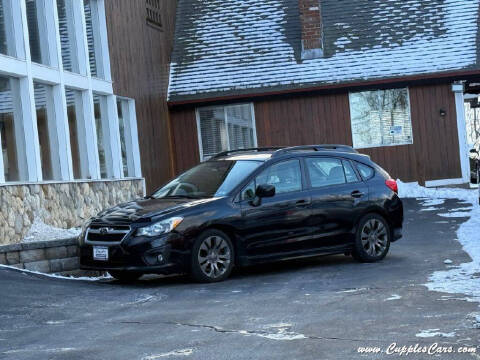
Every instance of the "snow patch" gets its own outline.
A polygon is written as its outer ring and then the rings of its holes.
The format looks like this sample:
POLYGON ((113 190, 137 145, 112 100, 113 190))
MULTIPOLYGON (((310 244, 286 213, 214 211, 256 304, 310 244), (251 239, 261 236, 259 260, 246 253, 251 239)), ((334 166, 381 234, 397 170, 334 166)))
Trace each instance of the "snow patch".
POLYGON ((423 211, 436 211, 439 209, 437 208, 436 208, 432 206, 430 207, 423 208, 419 211, 425 212, 423 211))
POLYGON ((186 349, 175 350, 170 352, 155 355, 151 355, 143 357, 142 360, 153 360, 162 358, 166 357, 177 356, 188 356, 192 355, 194 350, 190 348, 186 349))
POLYGON ((249 333, 260 337, 265 338, 272 340, 283 341, 287 341, 298 340, 307 338, 305 335, 291 331, 290 330, 293 325, 286 323, 282 323, 278 324, 269 325, 267 328, 271 330, 276 330, 272 333, 265 332, 267 333, 256 332, 254 333, 249 333))
POLYGON ((368 289, 366 288, 358 288, 354 289, 350 289, 336 292, 339 293, 353 293, 360 292, 368 289))
POLYGON ((397 294, 393 294, 392 296, 384 300, 385 301, 391 301, 398 300, 402 298, 403 297, 397 294))
POLYGON ((109 275, 106 275, 98 277, 83 277, 63 276, 55 274, 50 274, 29 270, 16 268, 16 267, 5 265, 0 265, 0 269, 3 268, 12 270, 24 273, 25 274, 31 274, 58 279, 68 280, 87 281, 111 280, 113 278, 109 275))
POLYGON ((424 199, 426 200, 422 200, 422 205, 425 206, 436 206, 444 204, 445 200, 446 199, 424 199))
POLYGON ((35 217, 34 221, 30 229, 23 239, 23 242, 48 241, 61 240, 80 236, 81 228, 62 229, 51 226, 46 224, 39 218, 35 217))
POLYGON ((441 329, 429 329, 427 330, 423 330, 419 333, 416 334, 416 337, 426 338, 437 337, 445 337, 450 338, 455 336, 455 332, 446 333, 440 332, 438 331, 441 329))
POLYGON ((429 281, 426 285, 429 290, 453 294, 463 294, 469 296, 471 301, 480 302, 480 242, 478 232, 480 228, 480 207, 478 204, 478 191, 465 189, 451 188, 438 188, 434 189, 422 187, 415 183, 405 183, 398 181, 400 197, 409 198, 452 199, 462 200, 472 206, 471 211, 458 214, 457 212, 449 213, 449 217, 456 215, 461 215, 461 217, 470 217, 467 221, 461 224, 457 232, 458 241, 460 242, 464 250, 471 257, 472 261, 468 263, 464 263, 444 271, 436 271, 429 277, 429 281))
POLYGON ((450 265, 448 264, 453 264, 453 261, 449 259, 445 259, 447 260, 444 260, 444 264, 450 265))
POLYGON ((480 313, 471 313, 466 317, 473 321, 473 328, 478 329, 480 329, 480 313))
POLYGON ((439 216, 444 217, 450 217, 457 218, 468 217, 470 216, 469 212, 456 211, 452 211, 448 213, 442 213, 438 214, 439 216))
POLYGON ((19 349, 11 350, 3 352, 3 354, 11 354, 20 353, 31 352, 38 353, 36 352, 53 353, 61 353, 75 351, 78 349, 74 348, 70 348, 64 347, 66 348, 62 348, 42 349, 19 349))

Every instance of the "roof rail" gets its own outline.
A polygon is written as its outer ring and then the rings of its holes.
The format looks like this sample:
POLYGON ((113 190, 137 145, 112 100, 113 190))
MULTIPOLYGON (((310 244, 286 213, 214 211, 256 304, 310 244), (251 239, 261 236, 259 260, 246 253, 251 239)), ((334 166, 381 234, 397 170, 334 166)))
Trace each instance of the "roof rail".
POLYGON ((280 155, 294 151, 308 151, 306 150, 315 151, 323 151, 327 150, 344 152, 351 153, 357 153, 359 152, 352 147, 347 145, 324 144, 319 145, 313 145, 297 146, 282 148, 278 150, 274 153, 273 157, 280 156, 280 155))
POLYGON ((214 159, 226 156, 237 153, 246 152, 251 152, 255 151, 259 152, 264 151, 277 151, 282 149, 284 147, 259 147, 255 148, 251 148, 232 150, 226 151, 216 154, 209 159, 214 159))

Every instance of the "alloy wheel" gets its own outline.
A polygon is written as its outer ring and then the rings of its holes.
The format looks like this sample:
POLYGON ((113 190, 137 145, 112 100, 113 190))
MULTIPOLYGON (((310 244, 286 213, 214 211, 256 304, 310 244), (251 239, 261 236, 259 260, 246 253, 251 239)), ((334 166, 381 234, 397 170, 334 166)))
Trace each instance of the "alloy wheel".
POLYGON ((373 257, 380 256, 385 250, 387 246, 388 242, 388 237, 387 230, 385 226, 380 220, 376 219, 371 219, 366 222, 363 228, 361 233, 361 237, 362 245, 365 251, 368 255, 373 257))
POLYGON ((219 236, 210 236, 205 238, 200 246, 198 253, 198 261, 201 271, 209 278, 213 279, 223 276, 229 267, 231 260, 231 252, 228 244, 226 240, 219 236))

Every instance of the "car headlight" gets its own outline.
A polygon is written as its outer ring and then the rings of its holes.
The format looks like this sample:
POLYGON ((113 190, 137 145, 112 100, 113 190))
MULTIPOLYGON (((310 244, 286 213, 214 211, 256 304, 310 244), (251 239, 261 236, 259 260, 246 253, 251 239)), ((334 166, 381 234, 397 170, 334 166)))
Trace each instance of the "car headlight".
POLYGON ((173 217, 153 224, 147 227, 139 228, 136 233, 137 236, 142 236, 153 237, 161 235, 172 231, 183 221, 183 217, 173 217))

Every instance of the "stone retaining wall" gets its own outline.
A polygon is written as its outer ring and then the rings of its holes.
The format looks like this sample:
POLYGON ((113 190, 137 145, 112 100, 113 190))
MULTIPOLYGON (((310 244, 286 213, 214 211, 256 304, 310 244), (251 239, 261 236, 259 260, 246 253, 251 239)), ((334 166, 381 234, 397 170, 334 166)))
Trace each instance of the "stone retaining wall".
POLYGON ((4 246, 0 246, 0 265, 7 265, 22 269, 46 273, 61 273, 74 271, 79 269, 79 259, 78 238, 72 238, 72 239, 52 241, 18 244, 4 246))
MULTIPOLYGON (((48 225, 58 228, 67 229, 81 226, 84 221, 106 208, 140 197, 144 195, 144 179, 127 179, 129 180, 56 183, 13 185, 0 185, 0 245, 17 244, 22 241, 36 218, 48 225)), ((34 239, 38 241, 47 239, 34 239)))

